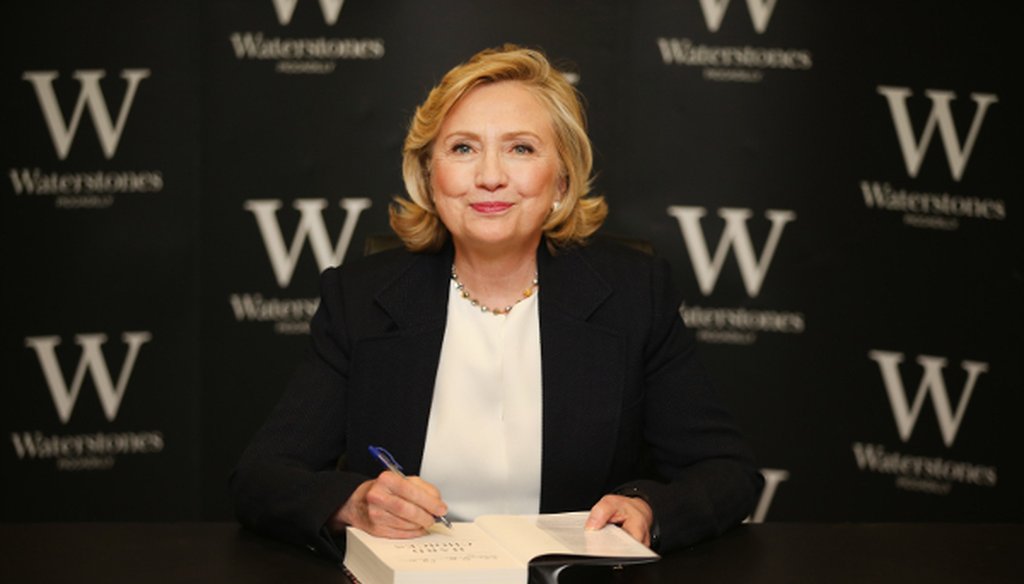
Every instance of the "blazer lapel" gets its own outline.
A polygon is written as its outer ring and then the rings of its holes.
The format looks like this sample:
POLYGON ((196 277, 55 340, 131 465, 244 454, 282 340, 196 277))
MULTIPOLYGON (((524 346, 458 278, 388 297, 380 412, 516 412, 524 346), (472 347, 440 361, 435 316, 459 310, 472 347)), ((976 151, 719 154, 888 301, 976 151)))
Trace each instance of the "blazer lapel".
POLYGON ((538 253, 538 267, 540 287, 539 303, 543 381, 543 445, 541 509, 546 510, 580 509, 595 502, 606 486, 616 443, 625 373, 624 341, 616 330, 589 321, 591 316, 611 296, 612 288, 594 269, 578 250, 565 250, 552 257, 543 244, 538 253))
POLYGON ((453 254, 450 244, 435 254, 409 254, 409 261, 402 269, 398 270, 390 282, 381 288, 375 295, 375 301, 399 328, 406 329, 445 321, 447 309, 448 285, 453 254))
MULTIPOLYGON (((419 474, 430 409, 447 314, 448 281, 452 257, 451 248, 447 247, 438 254, 414 254, 408 263, 396 271, 394 278, 374 294, 376 305, 390 318, 391 325, 382 334, 361 340, 352 361, 361 363, 362 377, 357 384, 365 389, 354 398, 366 402, 350 404, 360 415, 355 434, 364 436, 368 443, 385 446, 402 463, 409 474, 419 474)), ((370 458, 368 453, 356 450, 353 454, 369 469, 378 469, 379 464, 370 458)))

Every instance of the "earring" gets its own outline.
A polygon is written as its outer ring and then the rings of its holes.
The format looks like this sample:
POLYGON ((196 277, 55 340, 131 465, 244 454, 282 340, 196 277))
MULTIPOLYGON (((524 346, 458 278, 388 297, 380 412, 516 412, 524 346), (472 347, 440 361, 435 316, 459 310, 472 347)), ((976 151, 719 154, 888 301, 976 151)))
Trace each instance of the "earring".
POLYGON ((560 209, 561 205, 561 201, 559 200, 555 200, 552 205, 552 212, 556 212, 560 209))

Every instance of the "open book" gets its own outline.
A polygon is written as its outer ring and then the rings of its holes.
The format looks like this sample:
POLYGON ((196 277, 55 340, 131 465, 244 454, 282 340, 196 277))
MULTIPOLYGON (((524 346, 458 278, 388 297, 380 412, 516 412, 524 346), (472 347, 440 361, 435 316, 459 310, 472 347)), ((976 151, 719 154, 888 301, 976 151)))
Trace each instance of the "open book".
POLYGON ((529 577, 529 564, 544 565, 552 582, 560 569, 571 564, 624 564, 656 561, 660 556, 635 540, 619 527, 611 525, 596 531, 585 531, 583 527, 589 512, 525 515, 497 515, 481 516, 473 523, 455 522, 451 530, 436 523, 427 534, 416 538, 402 540, 379 538, 350 526, 346 532, 345 569, 362 584, 401 584, 486 582, 490 584, 526 584, 529 577))

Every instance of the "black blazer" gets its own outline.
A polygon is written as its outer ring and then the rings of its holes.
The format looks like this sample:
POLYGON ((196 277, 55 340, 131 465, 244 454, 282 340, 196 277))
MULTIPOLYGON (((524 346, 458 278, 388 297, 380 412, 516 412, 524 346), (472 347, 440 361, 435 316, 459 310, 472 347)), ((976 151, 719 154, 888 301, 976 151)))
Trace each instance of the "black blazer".
MULTIPOLYGON (((604 494, 620 491, 644 497, 653 507, 664 550, 716 535, 743 520, 752 510, 763 483, 746 445, 727 412, 721 407, 696 359, 694 339, 679 317, 680 298, 672 292, 667 262, 621 246, 599 242, 550 254, 544 244, 538 249, 539 305, 543 390, 541 512, 587 510, 604 494)), ((311 323, 312 348, 276 409, 245 451, 230 480, 239 520, 251 529, 309 546, 334 557, 341 557, 341 543, 327 535, 323 525, 361 483, 383 470, 367 451, 368 444, 385 445, 412 475, 419 472, 437 367, 445 328, 452 249, 450 245, 437 254, 413 254, 401 249, 384 252, 325 271, 321 278, 321 304, 311 323)))

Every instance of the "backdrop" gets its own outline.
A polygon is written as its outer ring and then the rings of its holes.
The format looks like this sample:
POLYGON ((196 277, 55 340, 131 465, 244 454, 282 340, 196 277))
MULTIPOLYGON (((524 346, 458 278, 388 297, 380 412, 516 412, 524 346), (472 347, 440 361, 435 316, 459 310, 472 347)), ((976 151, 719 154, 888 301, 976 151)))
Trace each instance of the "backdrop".
POLYGON ((1021 521, 1024 517, 1021 443, 1024 269, 1021 222, 1020 93, 1011 82, 1018 58, 1010 18, 997 0, 822 3, 808 0, 517 1, 227 0, 51 0, 6 6, 3 26, 2 232, 6 274, 2 281, 3 405, 0 409, 0 520, 173 520, 230 518, 225 479, 245 444, 275 402, 303 350, 320 270, 360 255, 365 237, 387 231, 386 206, 401 192, 400 149, 411 112, 445 71, 482 48, 510 42, 543 48, 586 96, 597 159, 597 189, 611 205, 606 232, 649 239, 670 262, 686 297, 680 315, 696 332, 704 362, 754 445, 768 484, 753 521, 1021 521))

